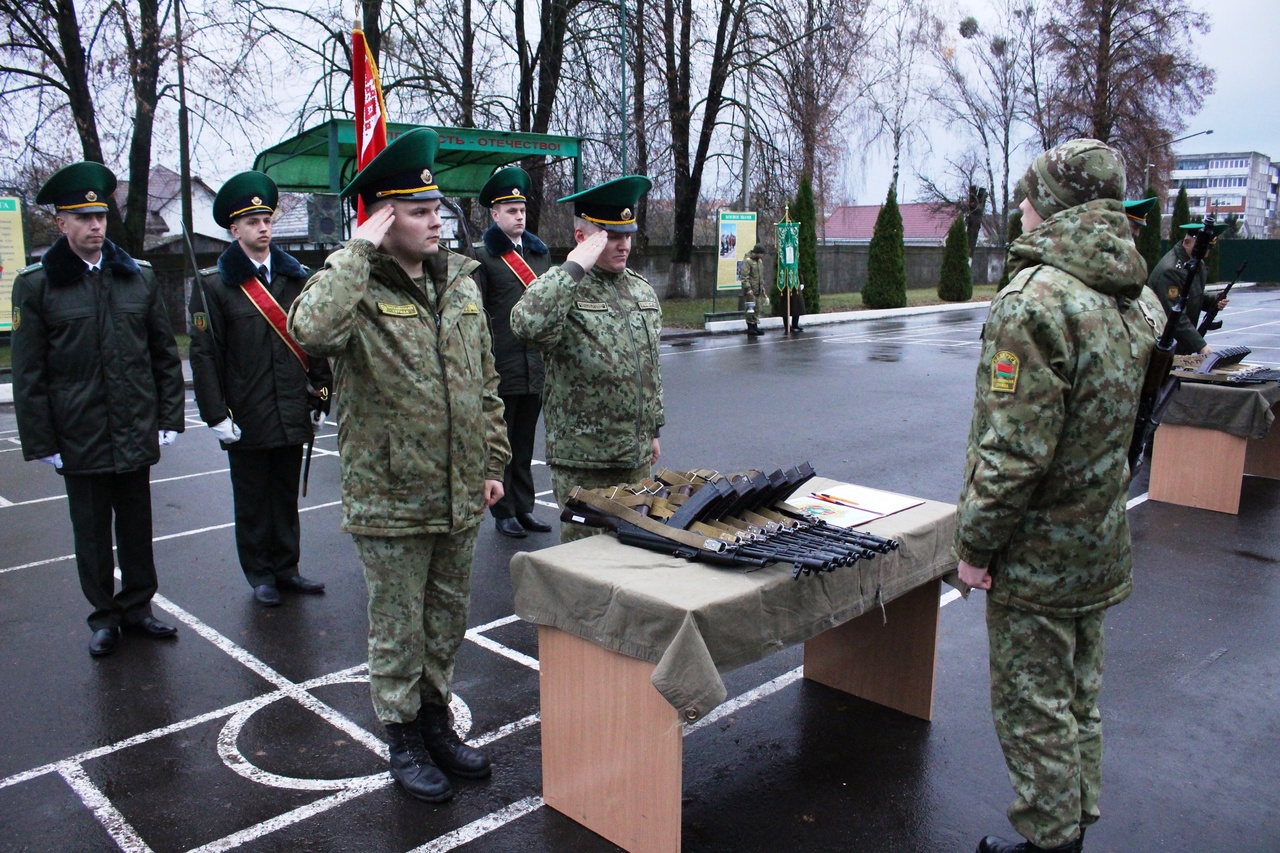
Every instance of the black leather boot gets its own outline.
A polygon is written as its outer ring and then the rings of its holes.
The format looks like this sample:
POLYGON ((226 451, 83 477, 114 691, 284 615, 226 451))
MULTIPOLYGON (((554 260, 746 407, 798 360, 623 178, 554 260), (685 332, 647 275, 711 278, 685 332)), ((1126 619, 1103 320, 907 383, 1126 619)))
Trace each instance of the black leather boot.
POLYGON ((1084 834, 1082 830, 1076 838, 1066 843, 1049 848, 1042 848, 1028 841, 1013 842, 994 836, 988 836, 982 839, 977 848, 977 853, 1082 853, 1083 838, 1084 834))
POLYGON ((424 746, 417 721, 403 724, 385 724, 390 755, 390 771, 392 776, 411 796, 427 802, 438 803, 448 801, 454 795, 449 780, 433 763, 424 746))
POLYGON ((480 751, 463 743, 452 727, 448 706, 423 703, 419 715, 422 738, 427 751, 436 764, 446 772, 469 778, 487 777, 491 771, 489 759, 480 751))

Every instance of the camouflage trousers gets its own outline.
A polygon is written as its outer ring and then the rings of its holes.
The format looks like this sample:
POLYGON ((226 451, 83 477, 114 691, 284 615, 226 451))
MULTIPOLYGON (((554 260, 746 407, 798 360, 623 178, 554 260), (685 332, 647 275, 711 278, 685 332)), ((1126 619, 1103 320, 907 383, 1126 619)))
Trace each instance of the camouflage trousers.
MULTIPOLYGON (((638 482, 651 476, 652 470, 648 464, 634 469, 622 468, 611 468, 591 469, 551 465, 550 470, 553 489, 558 505, 563 508, 569 493, 574 486, 593 488, 638 482)), ((562 522, 560 530, 560 543, 566 543, 601 533, 606 529, 570 522, 562 522)))
POLYGON ((1077 617, 1055 618, 1004 607, 988 598, 986 608, 990 653, 991 701, 995 726, 1016 798, 1007 812, 1011 823, 1020 835, 1041 847, 1053 847, 1073 840, 1080 831, 1098 820, 1102 748, 1101 718, 1097 705, 1103 670, 1103 610, 1077 617))
POLYGON ((456 654, 464 638, 468 613, 473 554, 478 527, 455 534, 429 534, 399 537, 352 536, 363 565, 369 596, 369 678, 373 706, 381 723, 405 723, 416 719, 422 704, 448 704, 456 654))

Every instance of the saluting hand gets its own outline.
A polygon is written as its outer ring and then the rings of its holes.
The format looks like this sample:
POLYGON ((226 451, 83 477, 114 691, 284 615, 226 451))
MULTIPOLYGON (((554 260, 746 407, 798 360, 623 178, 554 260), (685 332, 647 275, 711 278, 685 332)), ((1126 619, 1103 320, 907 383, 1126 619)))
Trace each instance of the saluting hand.
POLYGON ((566 261, 572 261, 579 265, 585 272, 592 269, 608 243, 608 231, 600 230, 587 237, 568 254, 566 261))
POLYGON ((364 239, 378 248, 394 220, 394 205, 389 204, 379 209, 358 226, 353 234, 353 239, 364 239))

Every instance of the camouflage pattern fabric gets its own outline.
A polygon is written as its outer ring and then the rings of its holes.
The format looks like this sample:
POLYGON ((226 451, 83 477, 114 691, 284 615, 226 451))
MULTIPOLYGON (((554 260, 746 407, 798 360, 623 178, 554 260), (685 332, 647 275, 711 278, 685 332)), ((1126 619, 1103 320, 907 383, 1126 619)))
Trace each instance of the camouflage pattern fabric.
POLYGON ((1088 138, 1071 140, 1039 155, 1028 170, 1022 181, 1023 190, 1038 214, 1046 220, 1058 212, 1092 201, 1103 199, 1124 200, 1126 187, 1124 162, 1119 152, 1098 140, 1088 138))
POLYGON ((627 269, 617 275, 592 268, 577 282, 562 267, 554 267, 531 284, 511 312, 511 328, 518 337, 543 352, 545 369, 544 402, 547 460, 550 464, 578 468, 636 468, 648 463, 652 455, 651 443, 664 422, 659 347, 661 312, 657 296, 644 278, 627 269))
POLYGON ((763 296, 768 295, 763 293, 763 267, 761 262, 749 256, 742 261, 741 280, 741 289, 742 299, 748 323, 756 323, 758 318, 758 306, 763 296), (747 295, 750 290, 752 295, 747 295))
POLYGON ((333 357, 343 489, 343 530, 363 535, 392 536, 455 532, 479 525, 484 513, 483 484, 486 478, 501 481, 510 453, 488 327, 479 292, 469 275, 477 262, 443 249, 435 264, 441 279, 438 299, 429 298, 390 256, 376 251, 368 241, 356 240, 330 255, 289 311, 289 332, 310 354, 333 357))
MULTIPOLYGON (((651 476, 652 467, 647 461, 644 465, 629 469, 621 468, 572 468, 554 465, 549 466, 553 489, 558 505, 564 507, 570 492, 575 485, 591 489, 623 484, 636 483, 651 476)), ((605 528, 597 528, 582 524, 562 521, 560 532, 561 544, 606 532, 605 528)))
POLYGON ((1102 682, 1104 609, 1081 617, 1054 618, 1005 607, 988 598, 986 615, 989 635, 992 711, 1016 799, 1007 812, 1011 823, 1018 833, 1040 847, 1049 848, 1071 841, 1077 833, 1098 820, 1102 749, 1101 717, 1096 705, 1102 682))
POLYGON ((369 592, 369 672, 372 701, 379 720, 384 723, 407 723, 417 718, 421 704, 448 704, 456 654, 466 631, 473 554, 479 528, 473 527, 453 535, 375 536, 353 535, 369 592))
POLYGON ((1166 311, 1179 298, 1183 289, 1187 289, 1184 311, 1175 328, 1176 354, 1197 354, 1206 344, 1205 338, 1196 331, 1204 301, 1204 291, 1207 280, 1207 265, 1202 263, 1188 287, 1185 266, 1190 259, 1189 253, 1184 249, 1182 243, 1178 241, 1159 261, 1150 276, 1147 283, 1166 311))
POLYGON ((1128 480, 1127 455, 1142 379, 1164 316, 1139 279, 1140 262, 1119 201, 1100 200, 1063 211, 1016 240, 1009 250, 1020 272, 993 301, 984 334, 963 488, 958 505, 957 554, 962 560, 990 570, 994 582, 988 596, 1004 605, 1056 617, 1074 616, 1119 603, 1131 588, 1130 540, 1125 511, 1128 480))

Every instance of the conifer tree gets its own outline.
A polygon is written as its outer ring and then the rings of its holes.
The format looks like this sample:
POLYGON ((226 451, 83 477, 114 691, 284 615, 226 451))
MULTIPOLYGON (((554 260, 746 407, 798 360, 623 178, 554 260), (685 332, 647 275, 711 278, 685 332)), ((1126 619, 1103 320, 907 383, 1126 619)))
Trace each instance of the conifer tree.
POLYGON ((868 250, 867 281, 861 291, 863 304, 870 308, 898 308, 906 306, 906 279, 902 221, 896 198, 896 188, 891 185, 885 202, 878 215, 868 250))
POLYGON ((1182 237, 1181 226, 1190 222, 1191 218, 1186 187, 1182 186, 1179 190, 1171 216, 1169 238, 1171 243, 1180 241, 1182 237))
POLYGON ((798 262, 800 282, 803 286, 804 314, 819 314, 820 293, 818 273, 816 223, 817 213, 811 180, 802 176, 792 210, 792 217, 800 223, 799 229, 798 262))
POLYGON ((969 262, 967 229, 962 217, 957 217, 950 228, 946 239, 937 293, 940 299, 951 302, 964 302, 969 300, 973 293, 972 275, 969 262))
MULTIPOLYGON (((1160 211, 1160 205, 1156 204, 1147 215, 1145 224, 1138 233, 1137 247, 1147 264, 1148 271, 1153 271, 1163 253, 1160 235, 1162 215, 1160 211)), ((1156 191, 1153 187, 1147 186, 1145 198, 1150 198, 1156 195, 1156 191)))
MULTIPOLYGON (((1022 233, 1022 210, 1014 210, 1009 217, 1007 236, 1007 244, 1011 245, 1022 233)), ((998 291, 1008 285, 1012 276, 1011 265, 1007 253, 1006 260, 1001 278, 998 284, 998 291)))

